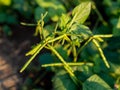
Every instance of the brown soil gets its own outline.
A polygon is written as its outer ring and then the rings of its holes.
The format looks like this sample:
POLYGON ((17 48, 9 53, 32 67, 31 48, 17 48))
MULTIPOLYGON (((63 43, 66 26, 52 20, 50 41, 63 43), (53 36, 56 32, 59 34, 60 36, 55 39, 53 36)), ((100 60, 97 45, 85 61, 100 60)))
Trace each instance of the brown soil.
POLYGON ((33 32, 34 32, 34 28, 20 27, 22 26, 15 26, 17 27, 13 27, 13 31, 12 29, 13 35, 9 37, 7 37, 3 35, 2 36, 1 38, 0 36, 0 90, 19 90, 19 86, 20 86, 22 82, 23 84, 23 78, 19 76, 23 74, 20 74, 19 71, 25 62, 26 62, 27 58, 26 56, 25 58, 25 53, 30 49, 31 45, 33 45, 37 41, 39 41, 34 38, 36 37, 33 37, 33 32), (31 29, 32 29, 33 29, 32 31, 31 29))

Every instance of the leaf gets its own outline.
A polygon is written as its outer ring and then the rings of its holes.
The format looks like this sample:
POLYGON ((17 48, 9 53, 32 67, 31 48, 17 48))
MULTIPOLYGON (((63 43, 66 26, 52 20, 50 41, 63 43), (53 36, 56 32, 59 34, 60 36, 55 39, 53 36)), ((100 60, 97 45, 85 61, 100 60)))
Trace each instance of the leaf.
POLYGON ((92 75, 93 75, 92 67, 87 65, 82 65, 80 66, 72 66, 73 70, 74 70, 75 74, 79 80, 81 80, 83 82, 89 77, 92 75))
POLYGON ((54 33, 54 25, 46 25, 43 30, 43 36, 45 39, 48 35, 49 36, 49 38, 52 33, 53 31, 54 33))
POLYGON ((52 55, 49 53, 43 53, 45 54, 41 54, 39 57, 39 63, 42 64, 49 64, 54 62, 52 55))
POLYGON ((120 76, 120 64, 117 64, 111 63, 111 69, 114 74, 115 75, 120 76))
POLYGON ((52 83, 53 81, 53 90, 78 90, 76 86, 69 76, 65 70, 60 70, 53 78, 52 83))
MULTIPOLYGON (((104 78, 104 82, 105 80, 108 85, 109 83, 109 86, 114 86, 116 79, 111 76, 110 70, 104 70, 104 72, 99 73, 99 75, 103 80, 104 78)), ((120 74, 119 73, 119 75, 120 75, 120 74)))
POLYGON ((58 21, 59 17, 61 16, 61 14, 66 12, 66 9, 65 8, 59 0, 36 0, 36 2, 39 6, 48 10, 48 16, 52 19, 50 20, 57 21, 58 21))
MULTIPOLYGON (((40 55, 38 60, 40 64, 41 65, 45 64, 49 64, 54 63, 54 59, 52 55, 49 53, 45 53, 40 55)), ((49 70, 54 69, 50 67, 46 67, 46 70, 51 71, 49 70)))
POLYGON ((11 0, 0 0, 0 4, 7 6, 10 6, 11 2, 11 0))
POLYGON ((31 6, 31 3, 30 5, 28 1, 20 0, 12 0, 13 4, 12 3, 12 8, 16 10, 25 18, 30 20, 33 14, 34 8, 33 10, 33 6, 31 6))
MULTIPOLYGON (((60 45, 56 45, 55 47, 57 52, 62 56, 64 60, 69 60, 67 53, 67 51, 63 49, 64 48, 60 45)), ((58 60, 58 59, 59 58, 55 59, 58 60)))
POLYGON ((64 29, 69 21, 70 19, 71 18, 67 15, 65 14, 62 14, 61 18, 60 16, 60 21, 59 25, 61 29, 64 29))
POLYGON ((7 20, 6 17, 7 19, 7 14, 2 12, 0 14, 0 23, 3 23, 7 21, 7 20))
POLYGON ((110 32, 110 30, 111 28, 104 25, 99 25, 101 26, 98 26, 95 32, 95 34, 109 34, 110 32))
POLYGON ((106 59, 107 57, 109 61, 116 64, 120 65, 120 37, 113 37, 111 38, 110 38, 107 44, 107 46, 104 50, 104 52, 106 56, 106 59))
POLYGON ((18 22, 17 18, 13 15, 8 15, 7 18, 7 22, 6 20, 7 24, 18 24, 18 22))
POLYGON ((54 21, 57 21, 59 17, 58 17, 56 9, 52 7, 49 7, 48 10, 48 14, 50 18, 54 21))
POLYGON ((36 21, 40 20, 41 18, 41 14, 45 13, 46 11, 44 8, 38 7, 36 8, 35 9, 35 14, 34 14, 36 21))
POLYGON ((93 75, 89 78, 83 83, 83 90, 113 90, 108 84, 97 75, 95 75, 97 74, 93 75))
POLYGON ((91 10, 91 2, 84 2, 82 3, 75 8, 72 13, 73 19, 73 21, 79 23, 79 24, 83 24, 85 22, 89 15, 91 10))
POLYGON ((79 43, 89 38, 92 34, 92 33, 88 27, 84 25, 81 25, 76 24, 72 25, 72 26, 69 32, 69 33, 74 35, 71 35, 71 38, 73 41, 78 40, 79 42, 79 43))
POLYGON ((112 4, 111 0, 104 0, 103 3, 104 5, 105 3, 105 5, 110 7, 112 4))
POLYGON ((120 16, 117 23, 118 24, 114 27, 113 31, 113 35, 116 36, 120 36, 120 16))

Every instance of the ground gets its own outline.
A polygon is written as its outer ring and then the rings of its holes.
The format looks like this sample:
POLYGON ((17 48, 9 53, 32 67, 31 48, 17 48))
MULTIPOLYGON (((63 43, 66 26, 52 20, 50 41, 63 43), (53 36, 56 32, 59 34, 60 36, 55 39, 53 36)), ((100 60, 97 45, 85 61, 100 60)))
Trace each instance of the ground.
POLYGON ((14 27, 12 31, 13 33, 13 35, 11 36, 2 35, 0 38, 0 90, 19 90, 19 86, 20 86, 22 82, 23 84, 23 78, 21 73, 19 73, 19 71, 23 65, 26 61, 27 60, 25 56, 25 54, 30 48, 32 44, 36 41, 35 37, 33 37, 33 33, 35 31, 33 31, 34 29, 29 31, 29 29, 27 28, 19 26, 19 27, 14 27), (19 28, 19 30, 17 29, 19 28), (26 30, 28 29, 28 31, 26 30))

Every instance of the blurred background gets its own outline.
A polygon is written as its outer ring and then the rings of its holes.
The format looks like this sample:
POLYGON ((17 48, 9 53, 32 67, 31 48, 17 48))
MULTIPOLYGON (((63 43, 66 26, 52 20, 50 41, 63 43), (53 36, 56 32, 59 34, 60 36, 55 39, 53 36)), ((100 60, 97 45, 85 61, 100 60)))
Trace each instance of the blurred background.
MULTIPOLYGON (((75 6, 79 5, 81 2, 86 1, 91 1, 89 0, 0 0, 0 90, 52 90, 52 83, 51 81, 54 74, 53 72, 44 68, 41 68, 41 63, 39 59, 47 57, 47 54, 41 55, 43 56, 38 55, 29 66, 23 73, 19 73, 19 71, 22 67, 29 57, 25 57, 25 53, 31 49, 31 47, 40 41, 39 37, 35 37, 34 34, 36 26, 25 26, 20 24, 21 22, 30 23, 36 24, 37 22, 40 18, 41 14, 46 12, 47 11, 48 13, 44 20, 45 22, 45 27, 48 28, 54 28, 55 23, 58 22, 59 18, 60 17, 62 13, 71 13, 71 12, 75 6)), ((102 47, 106 57, 109 59, 112 66, 112 69, 109 71, 105 73, 101 77, 105 79, 106 77, 106 80, 112 88, 119 87, 120 87, 120 33, 120 0, 92 0, 95 4, 96 8, 93 7, 93 8, 89 17, 85 23, 85 25, 89 26, 93 33, 96 34, 113 34, 114 36, 115 37, 111 38, 106 42, 102 43, 102 47), (106 76, 111 74, 111 77, 106 76)), ((96 59, 95 54, 94 56, 91 50, 87 49, 88 52, 83 52, 83 57, 81 58, 91 58, 96 59)), ((95 71, 97 74, 105 68, 100 68, 96 66, 95 71)), ((47 51, 42 51, 45 52, 47 51)))

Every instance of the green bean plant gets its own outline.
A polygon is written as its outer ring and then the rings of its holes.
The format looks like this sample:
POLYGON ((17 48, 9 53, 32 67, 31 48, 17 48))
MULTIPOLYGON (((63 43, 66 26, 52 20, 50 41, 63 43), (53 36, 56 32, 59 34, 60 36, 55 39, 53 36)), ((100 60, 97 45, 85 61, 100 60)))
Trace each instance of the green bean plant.
POLYGON ((36 23, 38 24, 31 24, 21 23, 24 25, 30 25, 28 26, 34 25, 32 26, 36 25, 36 30, 35 35, 39 35, 41 40, 40 43, 39 43, 30 50, 26 55, 27 56, 31 55, 31 58, 28 60, 20 71, 21 72, 23 72, 37 55, 41 52, 42 49, 46 49, 60 61, 55 61, 51 63, 44 64, 40 67, 53 67, 57 69, 55 77, 53 79, 53 85, 54 90, 82 90, 80 89, 87 90, 92 90, 96 89, 103 90, 112 90, 112 89, 105 81, 100 78, 97 74, 93 73, 84 81, 81 78, 85 76, 81 76, 82 70, 80 71, 77 69, 75 68, 78 68, 82 66, 94 67, 95 63, 88 60, 84 61, 80 61, 80 56, 82 52, 85 48, 91 44, 98 50, 99 56, 102 58, 100 59, 99 59, 95 62, 101 62, 98 60, 103 60, 104 66, 108 68, 109 70, 110 66, 110 65, 104 54, 102 48, 101 50, 100 42, 104 42, 103 38, 109 38, 113 36, 112 34, 104 35, 99 34, 95 35, 92 32, 89 27, 87 27, 84 23, 89 16, 92 8, 94 4, 92 2, 86 1, 88 2, 83 2, 79 5, 77 6, 73 9, 71 14, 62 14, 55 26, 54 29, 50 28, 50 25, 47 29, 46 26, 44 24, 44 19, 47 15, 47 12, 43 14, 41 14, 41 19, 36 23), (70 85, 70 86, 68 85, 69 83, 70 85))

